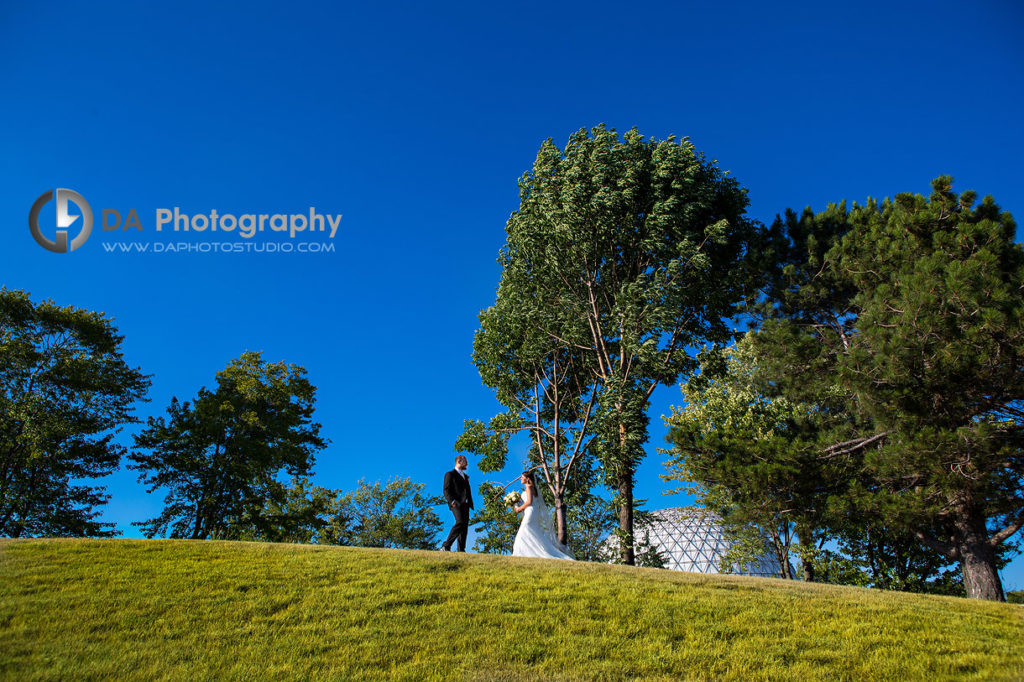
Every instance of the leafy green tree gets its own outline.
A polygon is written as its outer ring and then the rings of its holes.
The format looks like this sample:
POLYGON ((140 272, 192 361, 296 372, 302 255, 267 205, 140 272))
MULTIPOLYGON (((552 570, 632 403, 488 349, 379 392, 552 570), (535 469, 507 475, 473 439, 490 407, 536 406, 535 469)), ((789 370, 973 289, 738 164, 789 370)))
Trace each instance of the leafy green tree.
MULTIPOLYGON (((594 526, 601 528, 601 534, 592 548, 589 560, 604 563, 626 564, 626 560, 623 552, 624 532, 618 526, 618 504, 613 497, 611 500, 598 499, 593 509, 594 526)), ((634 500, 633 515, 634 524, 633 541, 633 559, 634 565, 650 568, 665 568, 668 563, 668 557, 651 539, 651 531, 659 519, 656 512, 652 512, 643 508, 647 500, 634 500)))
POLYGON ((899 529, 893 530, 876 523, 867 522, 850 529, 838 538, 842 554, 851 559, 852 565, 859 568, 865 576, 864 584, 875 588, 913 592, 925 592, 966 596, 961 582, 954 577, 950 580, 946 569, 950 564, 949 560, 927 547, 913 534, 899 529))
MULTIPOLYGON (((576 365, 591 374, 588 388, 596 393, 592 448, 601 460, 609 483, 617 492, 624 561, 633 564, 633 482, 647 436, 649 399, 655 388, 695 369, 685 349, 695 343, 729 338, 728 319, 736 313, 747 277, 743 255, 754 225, 745 219, 746 191, 697 153, 688 141, 646 139, 634 128, 621 139, 616 132, 600 126, 573 134, 564 150, 549 140, 542 145, 531 171, 520 180, 520 206, 506 225, 507 243, 502 253, 503 281, 513 281, 521 304, 537 311, 526 318, 540 330, 539 340, 574 356, 588 357, 576 365)), ((573 389, 584 402, 587 390, 573 389)))
MULTIPOLYGON (((541 473, 555 513, 558 540, 564 545, 570 545, 567 496, 576 467, 589 465, 589 432, 596 396, 592 373, 588 366, 589 356, 570 346, 561 335, 570 333, 564 324, 547 324, 554 306, 538 296, 530 296, 520 269, 508 268, 504 273, 495 304, 480 314, 481 327, 475 334, 473 360, 485 385, 495 389, 497 398, 505 410, 486 423, 467 419, 464 432, 455 443, 456 451, 472 453, 480 457, 478 466, 482 472, 498 472, 507 464, 509 440, 518 432, 527 432, 531 444, 526 468, 535 468, 541 473)), ((501 525, 504 512, 499 508, 487 509, 487 494, 480 518, 501 525)), ((504 547, 505 532, 495 528, 495 550, 504 547)), ((484 546, 491 546, 489 537, 481 541, 484 546)))
POLYGON ((224 530, 215 533, 210 536, 216 539, 282 542, 305 544, 321 542, 326 529, 331 523, 338 497, 337 493, 333 490, 310 484, 308 477, 298 476, 292 479, 290 486, 286 488, 276 481, 270 482, 271 487, 281 487, 265 499, 265 507, 247 510, 242 518, 229 520, 224 530))
MULTIPOLYGON (((645 500, 635 500, 635 519, 637 532, 634 536, 634 561, 637 566, 651 568, 665 568, 667 564, 667 555, 650 539, 650 529, 656 521, 656 514, 642 509, 645 500)), ((622 556, 617 559, 625 561, 622 556)))
MULTIPOLYGON (((739 571, 748 571, 757 566, 769 552, 779 563, 781 573, 779 577, 786 579, 795 579, 790 561, 794 554, 800 554, 801 547, 793 544, 796 538, 795 525, 780 514, 759 525, 747 520, 749 515, 742 513, 735 513, 734 509, 726 508, 725 513, 721 511, 716 512, 725 538, 729 541, 729 546, 720 559, 718 568, 721 573, 733 573, 739 571)), ((809 581, 813 576, 813 571, 808 572, 805 561, 804 579, 809 581)))
POLYGON ((154 490, 166 488, 165 508, 157 518, 132 524, 140 526, 147 537, 164 534, 195 539, 231 536, 236 525, 263 537, 275 532, 273 520, 260 513, 270 505, 287 505, 287 492, 276 478, 281 471, 293 476, 307 476, 312 470, 316 452, 327 445, 319 435, 320 425, 312 421, 315 393, 302 366, 263 362, 260 353, 246 351, 217 374, 215 391, 202 387, 194 401, 181 403, 174 397, 168 409, 168 417, 150 418, 146 429, 136 436, 131 468, 140 471, 139 480, 154 490))
MULTIPOLYGON (((913 533, 901 528, 884 527, 872 519, 852 525, 836 536, 838 542, 833 549, 817 548, 812 557, 821 582, 863 586, 879 589, 958 596, 967 596, 960 571, 954 562, 926 545, 913 533)), ((1001 570, 1018 550, 1016 543, 1003 543, 996 550, 996 566, 1001 570)))
MULTIPOLYGON (((726 528, 734 529, 736 554, 729 562, 750 559, 746 547, 759 556, 766 540, 778 559, 786 578, 793 551, 814 547, 828 527, 846 522, 843 514, 830 514, 836 498, 844 496, 858 472, 856 453, 821 452, 819 444, 824 435, 832 436, 836 420, 849 424, 842 391, 824 390, 813 404, 795 401, 777 393, 774 378, 761 372, 751 333, 726 349, 706 349, 701 355, 701 372, 681 387, 686 406, 673 408, 666 422, 670 429, 669 440, 673 445, 663 478, 682 482, 686 491, 697 495, 702 505, 718 514, 726 528)), ((813 581, 813 563, 807 555, 803 561, 804 580, 813 581)))
POLYGON ((610 533, 614 532, 617 526, 617 506, 613 501, 594 492, 598 488, 604 474, 592 459, 586 459, 574 473, 573 484, 568 495, 569 503, 568 523, 571 533, 572 542, 571 549, 575 558, 580 561, 609 561, 604 545, 610 533))
POLYGON ((474 549, 481 553, 506 555, 511 554, 516 534, 520 526, 520 516, 504 500, 507 489, 496 483, 485 481, 478 488, 478 497, 483 503, 480 509, 470 522, 477 529, 474 549))
POLYGON ((776 254, 792 254, 790 262, 770 274, 765 303, 767 321, 755 337, 764 368, 788 397, 819 395, 838 387, 847 394, 851 433, 844 437, 837 431, 821 452, 838 456, 855 452, 863 458, 862 474, 850 496, 853 505, 871 510, 888 528, 905 528, 946 559, 959 562, 968 597, 998 600, 1003 598, 997 565, 998 550, 1024 525, 1024 294, 1024 251, 1015 241, 1014 220, 988 197, 975 207, 975 193, 954 194, 950 176, 933 180, 931 197, 900 193, 895 199, 858 205, 834 204, 821 214, 789 215, 773 234, 776 254))
POLYGON ((817 582, 862 587, 869 587, 871 580, 870 575, 864 571, 862 565, 845 554, 841 552, 825 548, 816 548, 810 558, 814 565, 815 578, 817 582))
POLYGON ((323 542, 352 546, 413 549, 436 549, 437 535, 442 529, 442 522, 432 507, 445 504, 442 498, 424 495, 425 484, 415 483, 410 478, 394 478, 386 484, 359 482, 357 490, 339 497, 330 523, 323 535, 323 542))
MULTIPOLYGON (((651 539, 651 531, 654 524, 658 521, 656 513, 643 509, 646 500, 636 499, 634 503, 634 532, 632 538, 632 555, 634 565, 649 568, 665 568, 667 564, 667 556, 651 539)), ((618 505, 613 497, 610 507, 606 504, 604 512, 611 517, 610 531, 597 547, 592 560, 615 564, 625 564, 625 554, 622 550, 622 545, 625 534, 616 526, 618 505)))
POLYGON ((135 422, 132 404, 145 398, 151 379, 126 364, 120 351, 123 338, 105 315, 47 301, 35 304, 25 292, 0 288, 0 535, 15 537, 55 535, 78 536, 109 536, 118 534, 109 523, 97 522, 98 508, 109 500, 104 487, 82 483, 114 472, 126 448, 112 440, 123 424, 135 422))

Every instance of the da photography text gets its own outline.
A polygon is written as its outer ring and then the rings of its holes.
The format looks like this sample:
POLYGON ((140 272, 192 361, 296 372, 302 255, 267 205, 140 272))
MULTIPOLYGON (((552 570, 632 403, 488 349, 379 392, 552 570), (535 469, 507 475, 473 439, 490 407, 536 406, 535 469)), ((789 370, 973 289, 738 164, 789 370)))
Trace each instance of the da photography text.
MULTIPOLYGON (((282 214, 245 214, 237 215, 230 213, 220 214, 215 208, 208 213, 190 214, 182 213, 179 207, 157 208, 155 212, 155 230, 160 233, 166 228, 173 231, 194 232, 236 232, 243 238, 251 239, 259 232, 267 230, 274 232, 287 232, 292 239, 302 232, 320 232, 329 231, 329 237, 333 239, 341 222, 342 214, 319 214, 314 207, 309 207, 308 213, 282 214)), ((121 213, 115 209, 103 208, 101 223, 103 231, 142 229, 136 209, 129 209, 122 222, 121 213)))

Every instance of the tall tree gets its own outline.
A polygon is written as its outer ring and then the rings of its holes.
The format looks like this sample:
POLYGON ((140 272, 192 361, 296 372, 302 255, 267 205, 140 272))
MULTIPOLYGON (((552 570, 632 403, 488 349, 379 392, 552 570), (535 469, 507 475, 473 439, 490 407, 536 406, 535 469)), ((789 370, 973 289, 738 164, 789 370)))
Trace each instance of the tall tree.
POLYGON ((168 419, 149 417, 147 428, 137 435, 129 467, 140 471, 139 480, 149 487, 149 492, 166 487, 165 510, 156 518, 136 523, 149 538, 170 530, 171 536, 205 539, 215 535, 230 535, 234 524, 254 528, 257 533, 270 531, 271 521, 260 515, 269 503, 286 504, 286 489, 275 478, 283 471, 292 476, 306 476, 311 472, 316 452, 327 445, 319 435, 320 425, 312 421, 315 393, 302 366, 263 362, 260 353, 246 351, 216 375, 216 390, 201 389, 194 401, 181 403, 174 397, 168 409, 168 419))
POLYGON ((848 392, 851 412, 858 414, 857 436, 829 443, 822 451, 833 454, 861 451, 868 483, 860 491, 861 502, 890 527, 904 527, 948 560, 959 562, 969 597, 996 600, 1004 598, 997 568, 998 549, 1024 525, 1024 275, 1024 250, 1015 241, 1015 221, 988 196, 976 207, 973 191, 956 196, 949 176, 933 180, 931 197, 900 193, 895 199, 861 205, 832 204, 823 214, 806 213, 801 221, 789 220, 790 229, 778 231, 784 249, 798 242, 800 234, 831 234, 831 240, 804 240, 805 265, 784 268, 769 299, 769 321, 758 335, 760 351, 775 378, 786 383, 793 394, 814 395, 837 385, 848 392), (822 281, 830 291, 847 291, 847 296, 806 307, 823 313, 817 318, 802 313, 797 303, 812 301, 822 281))
POLYGON ((432 507, 444 504, 444 500, 424 494, 426 484, 416 483, 408 478, 394 478, 385 484, 360 481, 356 491, 339 497, 329 526, 323 536, 323 542, 352 546, 415 549, 435 549, 437 545, 437 534, 443 529, 442 522, 432 507))
MULTIPOLYGON (((610 559, 607 555, 607 539, 617 526, 617 510, 612 500, 595 492, 600 489, 603 477, 599 464, 594 458, 587 458, 574 471, 566 497, 569 501, 567 522, 572 540, 572 554, 579 561, 606 561, 610 559)), ((639 549, 646 549, 646 544, 639 549)))
MULTIPOLYGON (((549 292, 531 292, 531 285, 521 270, 513 267, 506 269, 499 287, 496 303, 480 314, 481 327, 475 335, 473 358, 484 384, 495 389, 498 401, 506 409, 486 423, 467 419, 464 432, 455 443, 455 450, 478 455, 481 472, 500 471, 507 463, 509 441, 515 433, 526 432, 530 439, 527 468, 538 468, 549 493, 555 514, 558 540, 562 545, 569 545, 567 496, 575 468, 588 465, 590 432, 597 392, 589 364, 590 356, 569 345, 566 339, 572 332, 569 324, 561 320, 549 292)), ((501 519, 501 509, 485 509, 486 518, 501 519)))
POLYGON ((86 485, 80 481, 106 476, 117 469, 125 448, 112 439, 123 424, 135 422, 132 405, 145 397, 151 379, 125 363, 120 349, 123 339, 107 316, 72 307, 61 307, 50 301, 34 304, 26 292, 1 288, 0 293, 0 535, 15 537, 54 535, 85 536, 108 536, 117 534, 110 524, 96 521, 97 509, 109 499, 102 486, 86 485))
POLYGON ((533 322, 570 352, 588 355, 587 369, 597 392, 593 447, 617 496, 623 560, 633 564, 633 479, 648 436, 647 404, 654 389, 692 371, 695 365, 685 348, 704 341, 728 339, 730 331, 727 321, 736 313, 747 275, 742 258, 754 225, 744 218, 747 193, 685 141, 645 139, 635 128, 622 137, 603 126, 574 133, 563 150, 549 140, 541 146, 532 169, 520 179, 520 206, 506 224, 507 242, 500 258, 504 278, 515 278, 522 302, 537 303, 546 314, 533 322))

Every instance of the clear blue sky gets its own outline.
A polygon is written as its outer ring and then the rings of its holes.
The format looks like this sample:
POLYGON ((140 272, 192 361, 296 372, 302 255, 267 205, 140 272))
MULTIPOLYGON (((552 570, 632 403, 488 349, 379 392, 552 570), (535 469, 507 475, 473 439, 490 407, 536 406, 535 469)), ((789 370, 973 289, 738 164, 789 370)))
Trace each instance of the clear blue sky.
MULTIPOLYGON (((928 190, 932 177, 954 174, 957 188, 989 193, 1023 222, 1024 10, 1013 0, 890 2, 848 3, 393 3, 94 3, 82 4, 7 2, 0 9, 0 222, 4 230, 1 284, 62 303, 102 311, 116 319, 128 361, 154 376, 150 403, 140 406, 139 416, 162 413, 171 397, 189 398, 246 348, 305 366, 319 391, 317 416, 332 444, 317 460, 316 483, 351 490, 358 480, 408 476, 438 489, 464 418, 489 418, 497 407, 468 359, 478 311, 493 302, 505 220, 518 204, 516 181, 548 136, 562 145, 573 131, 602 122, 623 132, 634 125, 649 137, 685 136, 750 189, 751 215, 766 222, 786 207, 823 209, 828 201, 928 190), (100 208, 136 209, 145 228, 137 240, 168 240, 152 232, 156 208, 177 206, 189 213, 323 212, 344 214, 332 254, 202 254, 108 253, 102 244, 124 237, 99 231, 100 208), (86 245, 71 254, 51 254, 34 243, 25 224, 30 205, 42 192, 55 187, 73 188, 91 203, 98 224, 86 245)), ((147 496, 129 471, 108 478, 113 498, 104 516, 131 537, 129 522, 157 514, 162 496, 147 496)), ((650 457, 639 473, 638 492, 655 508, 680 502, 661 496, 661 421, 678 392, 666 387, 655 395, 650 457)), ((1024 588, 1024 559, 1003 572, 1007 588, 1024 588)))

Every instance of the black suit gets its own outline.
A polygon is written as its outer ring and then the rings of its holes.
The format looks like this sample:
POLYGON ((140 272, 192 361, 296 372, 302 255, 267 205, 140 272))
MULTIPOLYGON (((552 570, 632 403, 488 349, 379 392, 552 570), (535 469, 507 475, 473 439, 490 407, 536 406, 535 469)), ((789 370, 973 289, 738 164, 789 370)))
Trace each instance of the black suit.
POLYGON ((446 500, 455 517, 455 524, 443 545, 444 549, 450 550, 453 543, 458 540, 458 551, 464 552, 467 538, 469 522, 469 512, 473 507, 472 491, 467 476, 463 476, 458 470, 453 469, 445 474, 443 493, 446 500))

